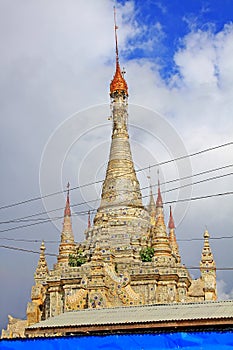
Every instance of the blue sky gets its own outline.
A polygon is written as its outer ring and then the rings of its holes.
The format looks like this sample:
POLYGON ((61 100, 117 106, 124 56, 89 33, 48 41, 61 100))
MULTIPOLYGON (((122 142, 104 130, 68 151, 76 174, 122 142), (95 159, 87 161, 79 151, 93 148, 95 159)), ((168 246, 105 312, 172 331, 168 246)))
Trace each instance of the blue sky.
MULTIPOLYGON (((227 23, 231 23, 233 18, 233 4, 231 0, 215 0, 211 1, 195 0, 180 0, 146 1, 134 0, 135 7, 134 18, 138 26, 147 27, 142 33, 129 40, 129 44, 135 46, 134 49, 124 56, 128 60, 146 57, 152 60, 156 60, 161 65, 160 73, 165 78, 169 78, 170 74, 176 70, 176 66, 174 62, 173 57, 178 48, 182 46, 182 38, 190 32, 199 30, 204 31, 209 31, 216 33, 222 30, 227 23), (137 45, 143 41, 147 41, 152 39, 155 41, 150 51, 147 47, 142 47, 138 48, 137 45), (158 22, 160 25, 158 29, 158 22)), ((128 1, 118 1, 118 3, 124 4, 128 1)), ((126 21, 128 20, 126 15, 126 21)))
MULTIPOLYGON (((109 85, 115 71, 115 56, 113 24, 113 5, 117 6, 117 17, 120 58, 121 67, 126 68, 126 78, 129 88, 129 117, 131 146, 136 168, 142 168, 187 153, 191 153, 233 140, 233 2, 229 0, 216 1, 182 0, 158 1, 66 0, 18 1, 1 0, 0 5, 0 39, 1 45, 0 66, 0 119, 1 179, 1 201, 3 205, 62 190, 69 181, 73 187, 103 179, 108 157, 111 129, 109 118, 109 85)), ((212 199, 193 202, 188 206, 174 205, 174 214, 183 262, 188 266, 198 266, 200 259, 203 230, 208 227, 211 237, 232 236, 233 219, 232 214, 232 196, 222 196, 216 200, 212 199), (190 243, 184 239, 199 239, 190 243)), ((39 255, 0 247, 0 278, 3 283, 0 293, 0 327, 6 326, 8 314, 24 318, 39 255)), ((22 229, 3 231, 19 224, 1 224, 0 243, 39 252, 40 242, 44 239, 48 253, 57 254, 58 246, 48 241, 59 242, 62 224, 62 219, 55 220, 54 216, 62 217, 64 210, 59 210, 50 216, 51 222, 22 229)), ((188 164, 178 163, 171 167, 165 166, 160 168, 161 183, 187 173, 190 166, 193 174, 232 163, 233 148, 227 147, 189 160, 188 164)), ((1 211, 1 222, 64 206, 64 196, 60 195, 47 200, 14 207, 1 211)), ((232 191, 233 183, 230 168, 215 173, 227 177, 193 186, 192 197, 222 192, 232 191)), ((232 253, 232 239, 211 240, 211 244, 218 267, 233 266, 232 253)), ((233 298, 232 271, 219 271, 217 275, 220 298, 233 298)), ((71 191, 72 204, 99 198, 101 185, 81 191, 71 191)), ((74 239, 82 242, 87 222, 87 215, 73 215, 74 239)), ((164 193, 164 202, 190 195, 187 191, 164 193)), ((145 172, 139 175, 141 187, 146 187, 149 173, 145 172)), ((91 206, 80 206, 73 210, 97 209, 97 202, 91 206)), ((151 173, 153 183, 157 183, 157 170, 151 173)), ((49 268, 56 261, 48 256, 49 268)), ((167 204, 164 208, 166 220, 169 209, 167 204)), ((165 184, 161 190, 170 190, 165 184)))

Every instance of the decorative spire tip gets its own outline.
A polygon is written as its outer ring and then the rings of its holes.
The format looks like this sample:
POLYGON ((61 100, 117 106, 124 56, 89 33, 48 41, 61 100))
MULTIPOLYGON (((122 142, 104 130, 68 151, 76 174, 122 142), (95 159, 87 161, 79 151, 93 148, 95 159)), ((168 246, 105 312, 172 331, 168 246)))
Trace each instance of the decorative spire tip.
POLYGON ((170 208, 170 214, 168 228, 171 229, 175 229, 175 226, 173 217, 171 205, 170 208))
POLYGON ((163 203, 161 194, 160 185, 160 181, 158 178, 158 193, 156 203, 156 207, 163 207, 163 203))
POLYGON ((88 212, 88 228, 92 227, 91 226, 91 222, 90 213, 90 209, 88 212))
POLYGON ((120 60, 119 59, 118 48, 117 31, 118 27, 116 23, 116 8, 114 5, 114 25, 115 41, 116 57, 116 61, 120 60))
POLYGON ((128 96, 128 89, 127 84, 124 78, 124 73, 126 72, 122 73, 120 68, 119 59, 118 44, 117 31, 118 27, 116 23, 116 9, 114 6, 114 24, 115 42, 116 62, 116 69, 114 77, 110 85, 110 96, 113 97, 115 93, 120 93, 126 96, 128 96))
POLYGON ((70 188, 70 184, 68 181, 67 186, 67 194, 66 205, 64 213, 64 216, 71 216, 70 204, 69 195, 70 188))

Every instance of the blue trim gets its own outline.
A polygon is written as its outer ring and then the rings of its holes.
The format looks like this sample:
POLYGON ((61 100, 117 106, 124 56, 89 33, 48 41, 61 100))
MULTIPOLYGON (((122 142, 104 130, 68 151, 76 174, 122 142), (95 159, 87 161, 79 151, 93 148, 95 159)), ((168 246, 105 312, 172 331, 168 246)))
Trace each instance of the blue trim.
POLYGON ((48 338, 21 339, 19 340, 2 340, 0 343, 0 350, 27 350, 31 349, 36 350, 75 350, 140 350, 165 349, 204 350, 233 350, 233 331, 220 332, 218 331, 212 331, 210 332, 183 332, 160 334, 144 334, 93 336, 84 336, 48 338))

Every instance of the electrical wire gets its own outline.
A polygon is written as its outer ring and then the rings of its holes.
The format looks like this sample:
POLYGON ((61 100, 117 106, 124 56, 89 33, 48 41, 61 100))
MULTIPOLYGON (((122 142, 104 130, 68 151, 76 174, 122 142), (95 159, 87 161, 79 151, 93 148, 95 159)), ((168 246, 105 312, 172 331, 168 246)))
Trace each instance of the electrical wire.
MULTIPOLYGON (((4 240, 17 242, 34 243, 41 243, 42 240, 34 239, 14 238, 4 237, 0 237, 0 240, 4 240)), ((189 239, 177 239, 177 242, 188 242, 199 241, 203 242, 203 238, 191 238, 189 239)), ((229 239, 233 239, 233 236, 220 236, 218 237, 209 237, 209 240, 216 240, 229 239)), ((60 242, 61 241, 55 240, 43 240, 45 244, 59 244, 60 242)))
MULTIPOLYGON (((160 163, 155 164, 135 170, 138 172, 146 170, 150 168, 156 167, 170 163, 176 161, 182 160, 186 158, 195 156, 214 150, 224 147, 228 146, 233 145, 233 141, 231 141, 223 144, 211 147, 186 155, 182 156, 172 159, 160 162, 160 163)), ((25 200, 13 203, 6 205, 0 207, 0 210, 9 208, 28 203, 39 200, 56 195, 60 194, 61 193, 65 193, 69 190, 63 190, 42 196, 39 196, 25 200)), ((100 180, 82 185, 77 186, 69 189, 71 191, 73 190, 82 188, 98 184, 96 183, 101 183, 105 180, 104 179, 100 180)), ((123 175, 127 175, 134 172, 134 169, 133 171, 125 173, 123 175)), ((118 176, 122 176, 122 174, 121 175, 118 176)))
MULTIPOLYGON (((216 176, 210 178, 201 180, 187 184, 181 185, 177 187, 162 191, 160 192, 162 193, 166 193, 176 190, 186 187, 192 186, 198 184, 205 182, 214 180, 228 176, 233 175, 233 172, 230 173, 216 176)), ((148 195, 147 195, 145 196, 144 196, 141 198, 148 197, 148 195)), ((155 195, 157 194, 153 193, 151 194, 155 195)))
MULTIPOLYGON (((36 254, 40 254, 40 252, 27 249, 23 248, 8 246, 4 245, 0 245, 0 248, 4 248, 6 249, 20 251, 30 253, 36 254)), ((53 256, 57 257, 57 254, 51 253, 46 253, 47 256, 53 256)))
MULTIPOLYGON (((161 184, 159 185, 166 185, 170 183, 184 180, 198 176, 206 174, 217 171, 225 169, 233 166, 233 164, 230 164, 216 168, 214 168, 207 170, 194 174, 182 177, 181 177, 174 179, 159 183, 161 184)), ((154 186, 158 186, 157 184, 154 186)))
MULTIPOLYGON (((186 242, 199 241, 203 241, 203 238, 191 238, 189 239, 177 239, 178 242, 186 242)), ((209 240, 216 240, 229 239, 233 239, 233 236, 220 236, 218 237, 209 237, 209 240)))
POLYGON ((203 199, 215 197, 219 196, 232 195, 233 193, 233 191, 229 191, 227 192, 219 193, 202 196, 196 197, 191 197, 191 198, 175 200, 164 202, 164 204, 171 204, 179 202, 185 202, 191 200, 189 201, 193 201, 203 199))
MULTIPOLYGON (((227 192, 219 193, 202 196, 196 197, 192 197, 184 199, 173 200, 164 202, 164 204, 172 204, 180 202, 194 201, 203 199, 215 197, 220 196, 232 195, 233 193, 233 191, 229 191, 227 192)), ((49 219, 39 222, 32 223, 24 225, 14 227, 6 229, 0 230, 0 233, 6 232, 19 229, 33 226, 50 222, 63 218, 63 216, 62 216, 54 218, 50 219, 49 219)), ((95 209, 94 209, 86 211, 73 213, 75 214, 72 215, 85 215, 91 212, 95 212, 97 210, 95 209)))
MULTIPOLYGON (((1 248, 12 250, 25 252, 29 253, 38 254, 40 255, 40 252, 32 250, 22 248, 14 247, 10 246, 0 245, 0 249, 1 248)), ((232 271, 233 269, 233 267, 216 267, 216 270, 219 271, 232 271)), ((200 270, 200 267, 196 266, 183 266, 185 267, 189 270, 200 270)), ((46 256, 52 256, 57 257, 57 254, 51 253, 45 253, 46 256)))
MULTIPOLYGON (((33 217, 50 213, 56 211, 64 209, 62 208, 58 208, 51 210, 46 212, 46 211, 26 216, 18 218, 5 221, 1 221, 0 224, 6 224, 18 222, 25 222, 43 220, 41 221, 47 220, 47 216, 46 218, 42 218, 32 219, 33 217)), ((170 189, 162 191, 163 194, 169 192, 197 184, 204 182, 209 181, 228 176, 233 175, 233 172, 231 173, 215 176, 214 177, 201 180, 187 184, 175 187, 175 188, 170 189)), ((160 184, 162 185, 178 181, 182 181, 182 180, 201 175, 211 172, 221 170, 233 166, 233 164, 232 164, 221 167, 212 169, 198 173, 195 174, 191 176, 187 176, 179 179, 173 179, 160 184)), ((70 205, 70 207, 74 207, 91 203, 99 201, 99 198, 95 199, 70 205)), ((143 190, 148 188, 151 186, 147 186, 142 188, 140 189, 143 190)), ((149 195, 145 195, 141 198, 145 198, 149 197, 149 195)), ((133 192, 131 191, 123 190, 125 191, 123 192, 133 192)), ((152 194, 155 195, 155 193, 152 194)), ((88 213, 87 211, 86 214, 88 213)))
MULTIPOLYGON (((0 240, 4 240, 17 242, 34 243, 40 243, 43 241, 38 239, 33 239, 15 238, 4 237, 0 237, 0 240)), ((45 244, 54 243, 58 244, 61 242, 57 240, 43 240, 45 244)))

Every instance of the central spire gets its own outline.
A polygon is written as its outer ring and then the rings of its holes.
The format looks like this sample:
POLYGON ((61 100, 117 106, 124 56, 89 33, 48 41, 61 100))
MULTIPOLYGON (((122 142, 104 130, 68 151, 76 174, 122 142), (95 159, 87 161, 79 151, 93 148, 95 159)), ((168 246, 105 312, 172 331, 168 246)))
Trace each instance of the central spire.
MULTIPOLYGON (((114 76, 110 84, 110 91, 113 125, 111 146, 106 176, 103 186, 100 206, 94 220, 94 224, 101 225, 112 219, 116 220, 120 215, 119 211, 135 208, 143 208, 139 183, 136 176, 130 148, 127 121, 128 117, 128 113, 127 109, 128 105, 128 87, 120 68, 118 48, 116 17, 116 12, 114 7, 114 25, 116 52, 116 68, 114 76)), ((144 217, 148 216, 148 212, 147 215, 145 213, 144 217)))

